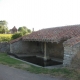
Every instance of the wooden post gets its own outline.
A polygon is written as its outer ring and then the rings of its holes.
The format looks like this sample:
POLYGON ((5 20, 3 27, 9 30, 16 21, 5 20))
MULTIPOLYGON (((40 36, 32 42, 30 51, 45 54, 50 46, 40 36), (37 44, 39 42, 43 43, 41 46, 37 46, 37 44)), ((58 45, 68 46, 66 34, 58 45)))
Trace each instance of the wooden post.
POLYGON ((44 44, 44 59, 46 62, 47 58, 46 49, 46 41, 44 44))

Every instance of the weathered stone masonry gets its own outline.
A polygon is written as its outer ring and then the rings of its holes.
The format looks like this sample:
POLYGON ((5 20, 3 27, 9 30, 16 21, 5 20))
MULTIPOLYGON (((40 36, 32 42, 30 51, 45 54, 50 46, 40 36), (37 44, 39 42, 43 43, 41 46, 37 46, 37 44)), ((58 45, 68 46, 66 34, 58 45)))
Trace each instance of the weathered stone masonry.
POLYGON ((5 53, 9 53, 10 51, 10 44, 6 42, 2 42, 1 44, 0 42, 0 52, 5 53))
POLYGON ((79 63, 80 59, 80 43, 78 43, 72 46, 64 46, 64 55, 63 66, 78 67, 80 66, 80 61, 79 63))
POLYGON ((19 54, 33 55, 36 55, 36 53, 39 53, 41 48, 40 47, 39 45, 41 45, 36 42, 29 42, 20 40, 14 43, 10 44, 10 53, 19 54))

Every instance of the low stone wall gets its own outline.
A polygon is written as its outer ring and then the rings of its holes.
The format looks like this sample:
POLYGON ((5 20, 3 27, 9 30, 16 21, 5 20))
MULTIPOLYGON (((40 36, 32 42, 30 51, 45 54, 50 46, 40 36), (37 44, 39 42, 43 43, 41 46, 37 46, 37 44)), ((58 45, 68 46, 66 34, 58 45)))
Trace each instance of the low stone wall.
POLYGON ((9 53, 10 51, 10 47, 9 43, 5 42, 1 42, 3 43, 0 43, 0 52, 5 53, 9 53))

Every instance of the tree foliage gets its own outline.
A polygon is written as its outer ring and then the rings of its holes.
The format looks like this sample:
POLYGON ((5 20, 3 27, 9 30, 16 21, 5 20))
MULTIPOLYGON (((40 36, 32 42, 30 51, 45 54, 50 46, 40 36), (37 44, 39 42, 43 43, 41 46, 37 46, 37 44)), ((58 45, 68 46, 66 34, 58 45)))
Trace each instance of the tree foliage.
POLYGON ((7 23, 8 25, 7 21, 3 20, 4 21, 0 21, 0 33, 3 33, 1 34, 6 33, 8 32, 8 30, 7 23))
POLYGON ((20 32, 24 35, 29 34, 27 33, 32 33, 30 32, 32 31, 25 26, 21 26, 23 27, 19 27, 18 30, 20 32))

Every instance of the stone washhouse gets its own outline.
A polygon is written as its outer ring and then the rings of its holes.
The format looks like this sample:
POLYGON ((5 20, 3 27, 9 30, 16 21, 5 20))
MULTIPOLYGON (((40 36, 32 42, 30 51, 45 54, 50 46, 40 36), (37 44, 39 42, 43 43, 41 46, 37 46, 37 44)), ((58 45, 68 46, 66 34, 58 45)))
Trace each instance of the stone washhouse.
POLYGON ((68 25, 70 26, 65 26, 53 28, 42 29, 38 31, 33 32, 30 34, 16 39, 11 41, 10 44, 10 53, 12 54, 29 56, 35 56, 43 58, 45 60, 49 59, 56 60, 63 63, 63 66, 70 66, 79 67, 80 65, 80 61, 79 63, 80 59, 80 25, 68 25))

